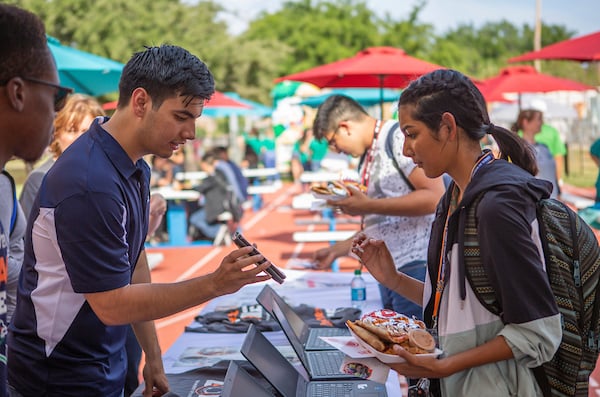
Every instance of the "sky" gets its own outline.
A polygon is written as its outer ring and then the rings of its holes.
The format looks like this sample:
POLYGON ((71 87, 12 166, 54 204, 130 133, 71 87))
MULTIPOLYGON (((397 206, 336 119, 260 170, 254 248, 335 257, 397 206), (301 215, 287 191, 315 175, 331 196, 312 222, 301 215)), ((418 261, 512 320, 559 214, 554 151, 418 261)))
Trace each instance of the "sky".
MULTIPOLYGON (((487 22, 499 22, 502 18, 519 26, 526 23, 533 27, 535 19, 536 0, 426 0, 427 4, 420 14, 420 22, 429 23, 434 26, 436 33, 441 34, 450 29, 455 28, 462 23, 473 23, 476 28, 487 22)), ((575 37, 591 33, 600 30, 600 0, 541 0, 543 23, 564 25, 570 30, 576 32, 575 37)), ((233 13, 222 15, 232 34, 239 34, 247 28, 248 22, 255 18, 261 11, 274 12, 280 9, 285 0, 229 0, 222 5, 233 13)), ((399 20, 405 19, 408 14, 420 0, 366 0, 367 6, 378 15, 383 17, 386 12, 399 20)))

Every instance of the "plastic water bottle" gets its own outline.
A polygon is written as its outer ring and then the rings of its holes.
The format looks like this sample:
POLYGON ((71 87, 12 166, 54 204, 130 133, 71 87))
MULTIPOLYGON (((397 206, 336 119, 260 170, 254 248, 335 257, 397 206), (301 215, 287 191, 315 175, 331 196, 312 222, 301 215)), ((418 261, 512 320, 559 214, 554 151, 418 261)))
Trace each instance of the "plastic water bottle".
POLYGON ((357 308, 362 310, 364 306, 366 299, 366 284, 364 280, 361 275, 361 269, 354 270, 354 276, 351 282, 351 303, 352 307, 357 308))

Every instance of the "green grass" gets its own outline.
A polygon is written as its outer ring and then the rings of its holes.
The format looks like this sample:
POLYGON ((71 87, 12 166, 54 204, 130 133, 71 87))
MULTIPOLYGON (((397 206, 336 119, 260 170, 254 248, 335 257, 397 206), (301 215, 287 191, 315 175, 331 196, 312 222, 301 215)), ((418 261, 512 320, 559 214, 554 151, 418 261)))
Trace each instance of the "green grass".
POLYGON ((577 187, 593 187, 599 172, 598 168, 590 157, 588 148, 570 147, 568 155, 569 172, 563 176, 564 182, 577 187))

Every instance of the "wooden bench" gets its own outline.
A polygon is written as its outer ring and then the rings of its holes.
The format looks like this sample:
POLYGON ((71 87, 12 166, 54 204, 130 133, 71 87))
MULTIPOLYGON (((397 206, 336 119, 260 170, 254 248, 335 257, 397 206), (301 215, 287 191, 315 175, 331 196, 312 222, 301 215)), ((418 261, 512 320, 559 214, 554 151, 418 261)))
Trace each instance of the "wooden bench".
POLYGON ((341 231, 321 231, 299 232, 293 232, 293 240, 296 242, 333 242, 342 241, 346 240, 354 235, 357 231, 346 230, 341 231))

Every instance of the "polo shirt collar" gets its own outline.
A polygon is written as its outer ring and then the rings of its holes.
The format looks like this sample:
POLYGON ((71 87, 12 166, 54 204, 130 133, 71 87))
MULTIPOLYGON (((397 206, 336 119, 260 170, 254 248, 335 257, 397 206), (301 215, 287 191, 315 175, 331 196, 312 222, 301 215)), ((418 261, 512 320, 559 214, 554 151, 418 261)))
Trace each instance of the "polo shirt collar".
POLYGON ((97 117, 93 122, 90 128, 90 133, 92 137, 101 147, 120 174, 124 177, 128 179, 137 172, 139 174, 143 169, 141 162, 144 162, 143 158, 139 160, 134 164, 128 155, 122 147, 111 134, 110 134, 100 125, 109 120, 109 117, 97 117))

